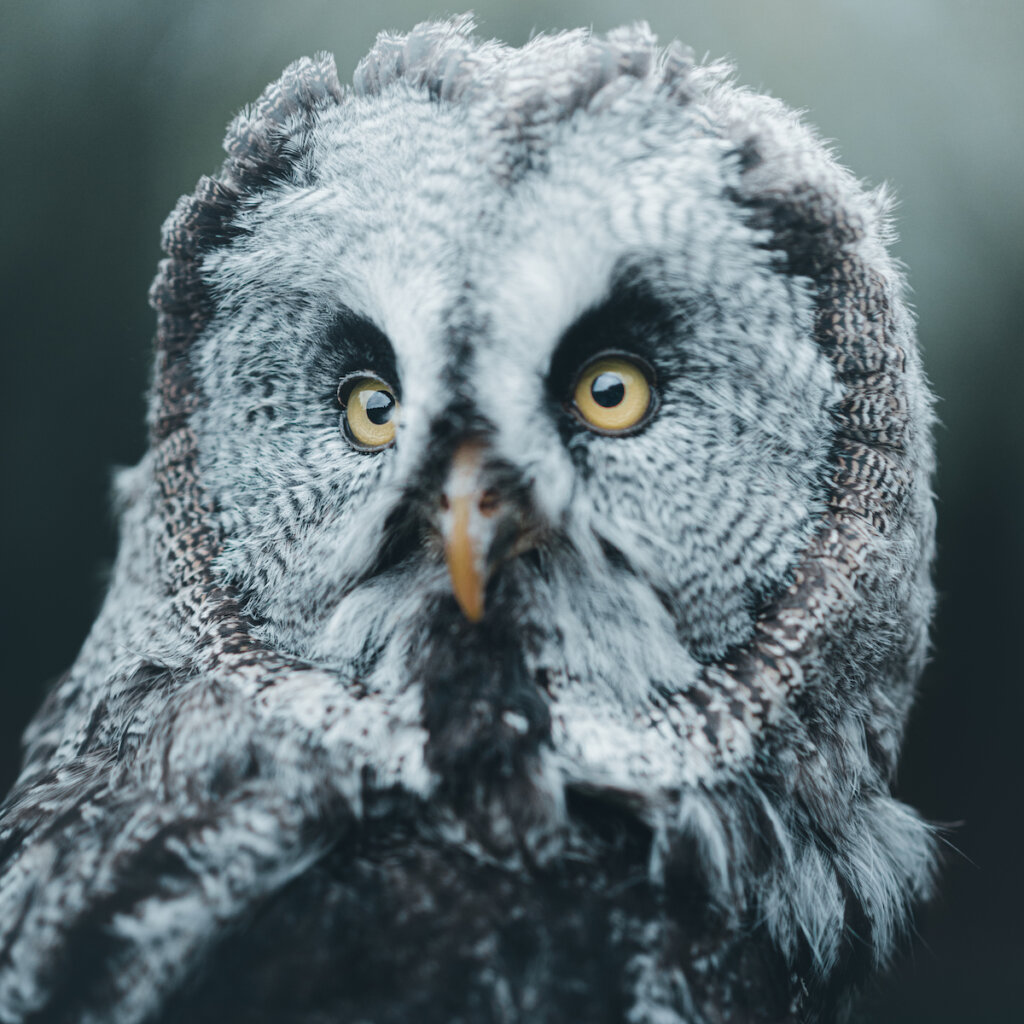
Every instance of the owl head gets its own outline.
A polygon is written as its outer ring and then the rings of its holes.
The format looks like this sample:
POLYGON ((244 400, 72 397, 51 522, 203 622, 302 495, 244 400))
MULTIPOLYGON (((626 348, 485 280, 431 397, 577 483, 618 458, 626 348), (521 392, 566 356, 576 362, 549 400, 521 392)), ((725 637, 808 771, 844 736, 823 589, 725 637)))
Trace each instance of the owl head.
POLYGON ((646 27, 538 37, 519 50, 475 39, 468 18, 381 37, 344 88, 326 54, 294 63, 228 130, 224 167, 181 200, 164 227, 165 259, 151 293, 159 324, 147 460, 126 482, 120 593, 140 595, 130 617, 165 662, 216 674, 252 670, 268 680, 313 666, 391 710, 375 754, 383 764, 416 727, 424 770, 463 819, 486 809, 483 843, 503 848, 573 830, 573 793, 626 809, 654 833, 651 872, 686 863, 687 876, 737 928, 755 918, 790 964, 809 963, 821 978, 850 956, 873 962, 886 958, 913 898, 927 889, 931 858, 926 826, 889 794, 904 720, 924 657, 932 597, 931 411, 899 268, 888 252, 887 195, 865 190, 782 103, 737 87, 723 64, 696 65, 679 46, 659 50, 646 27), (154 579, 137 579, 141 550, 151 552, 154 579))

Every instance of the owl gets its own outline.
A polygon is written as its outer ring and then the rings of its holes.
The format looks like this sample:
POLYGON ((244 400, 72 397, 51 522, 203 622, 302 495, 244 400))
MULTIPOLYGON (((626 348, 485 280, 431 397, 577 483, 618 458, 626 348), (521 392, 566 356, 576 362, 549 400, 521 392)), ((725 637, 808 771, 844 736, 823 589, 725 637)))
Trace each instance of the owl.
POLYGON ((931 403, 891 242, 886 192, 864 190, 798 116, 777 101, 736 86, 730 66, 695 62, 680 45, 659 49, 647 26, 540 36, 518 49, 479 39, 465 16, 381 37, 344 87, 326 53, 296 62, 229 126, 224 166, 180 200, 163 229, 164 258, 150 294, 158 317, 147 454, 116 481, 121 540, 106 600, 78 658, 27 728, 22 772, 0 813, 0 1020, 7 1022, 567 1022, 653 1024, 828 1021, 844 1016, 860 984, 891 958, 934 877, 931 829, 891 793, 902 731, 927 648, 933 542, 931 403))

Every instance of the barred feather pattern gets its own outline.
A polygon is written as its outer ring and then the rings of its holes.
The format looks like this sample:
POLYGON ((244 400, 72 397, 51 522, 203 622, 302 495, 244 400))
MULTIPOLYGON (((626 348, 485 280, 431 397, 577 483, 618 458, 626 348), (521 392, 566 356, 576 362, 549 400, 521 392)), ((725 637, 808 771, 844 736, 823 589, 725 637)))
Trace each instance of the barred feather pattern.
MULTIPOLYGON (((151 292, 157 327, 148 455, 119 481, 123 534, 109 598, 82 653, 28 729, 23 771, 0 816, 0 1019, 129 1022, 157 1019, 242 923, 370 828, 367 807, 399 793, 427 833, 504 870, 522 886, 568 857, 596 857, 601 843, 586 837, 570 805, 581 798, 650 830, 644 871, 658 911, 624 910, 623 1020, 666 1021, 832 1019, 866 973, 887 963, 906 928, 912 905, 930 892, 934 857, 928 826, 890 794, 903 725, 925 655, 932 598, 931 409, 898 267, 889 255, 886 197, 866 192, 782 103, 736 88, 725 65, 697 66, 677 44, 661 52, 646 26, 621 29, 600 40, 583 31, 538 37, 519 50, 475 39, 471 19, 459 18, 381 37, 344 88, 328 55, 297 61, 227 131, 225 165, 179 202, 163 228, 163 259, 151 292), (834 382, 821 506, 803 547, 751 622, 749 635, 669 685, 650 686, 637 706, 600 705, 579 672, 543 672, 543 705, 529 720, 522 751, 509 739, 519 790, 503 782, 461 804, 416 687, 389 689, 299 649, 283 649, 231 565, 232 522, 204 476, 204 373, 198 352, 230 306, 217 260, 253 238, 263 198, 287 188, 316 188, 323 124, 394 95, 421 96, 434 108, 460 110, 470 137, 485 140, 486 174, 502 191, 524 186, 548 170, 564 127, 633 104, 669 105, 686 117, 687 130, 718 143, 730 169, 724 193, 781 286, 808 298, 812 338, 834 382), (769 963, 774 996, 767 998, 754 960, 769 963)), ((473 976, 491 995, 465 1020, 555 1019, 504 990, 493 966, 473 976)))

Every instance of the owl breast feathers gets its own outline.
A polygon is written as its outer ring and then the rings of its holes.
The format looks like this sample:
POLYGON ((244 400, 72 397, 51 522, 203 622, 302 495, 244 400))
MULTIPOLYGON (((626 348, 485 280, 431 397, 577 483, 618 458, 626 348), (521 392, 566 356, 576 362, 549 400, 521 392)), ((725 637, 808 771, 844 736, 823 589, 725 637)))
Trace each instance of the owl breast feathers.
POLYGON ((121 543, 106 602, 79 656, 28 728, 23 771, 0 816, 0 1021, 67 1021, 680 1022, 830 1020, 843 1013, 858 984, 891 956, 933 873, 929 827, 890 794, 902 729, 925 654, 932 601, 931 407, 898 266, 888 254, 887 196, 862 188, 783 104, 737 87, 723 64, 696 65, 677 44, 660 51, 646 27, 536 37, 520 50, 476 39, 466 17, 381 37, 344 88, 328 55, 297 61, 230 125, 223 168, 181 199, 163 228, 165 254, 150 296, 158 318, 147 455, 118 478, 121 543))

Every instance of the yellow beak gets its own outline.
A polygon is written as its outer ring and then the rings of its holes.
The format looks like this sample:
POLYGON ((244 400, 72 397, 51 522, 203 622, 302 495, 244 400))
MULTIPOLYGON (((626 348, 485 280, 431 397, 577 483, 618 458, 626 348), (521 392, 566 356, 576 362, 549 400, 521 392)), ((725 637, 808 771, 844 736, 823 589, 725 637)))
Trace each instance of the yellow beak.
POLYGON ((495 531, 495 518, 501 504, 495 494, 484 486, 482 479, 483 447, 479 441, 463 442, 455 453, 441 499, 440 525, 453 594, 467 619, 477 623, 484 615, 484 595, 489 573, 488 558, 495 531))

